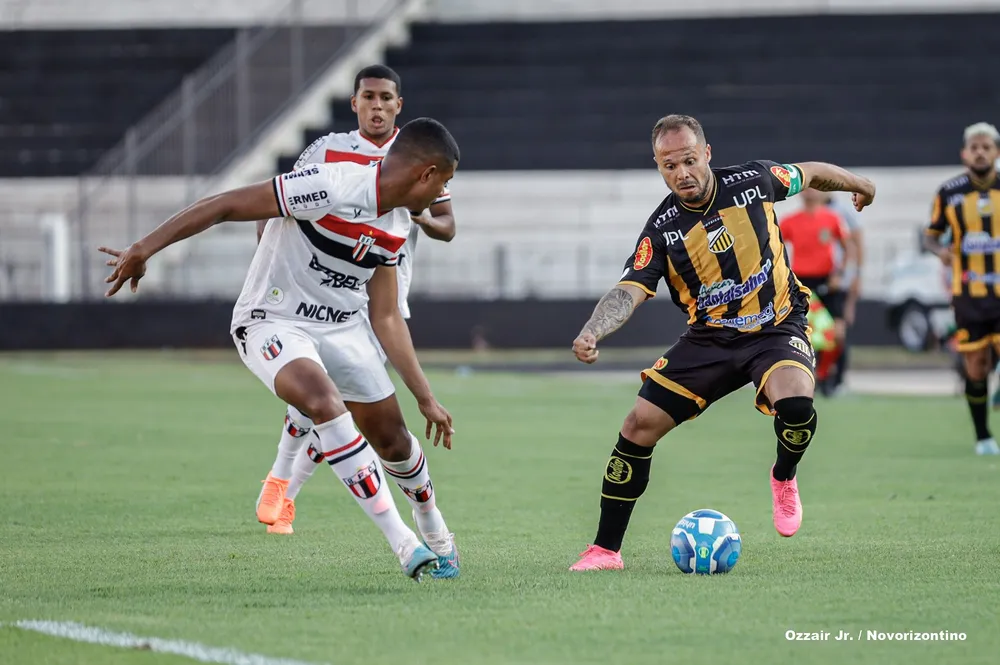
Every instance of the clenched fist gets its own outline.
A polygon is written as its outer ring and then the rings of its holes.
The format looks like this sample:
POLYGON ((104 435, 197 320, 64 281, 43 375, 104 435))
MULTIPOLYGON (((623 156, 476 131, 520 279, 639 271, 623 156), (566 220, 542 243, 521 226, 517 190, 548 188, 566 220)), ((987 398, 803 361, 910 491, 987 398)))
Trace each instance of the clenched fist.
POLYGON ((598 358, 599 352, 596 347, 597 343, 596 337, 590 333, 584 332, 577 337, 573 344, 573 350, 577 359, 584 363, 591 364, 595 362, 598 358))

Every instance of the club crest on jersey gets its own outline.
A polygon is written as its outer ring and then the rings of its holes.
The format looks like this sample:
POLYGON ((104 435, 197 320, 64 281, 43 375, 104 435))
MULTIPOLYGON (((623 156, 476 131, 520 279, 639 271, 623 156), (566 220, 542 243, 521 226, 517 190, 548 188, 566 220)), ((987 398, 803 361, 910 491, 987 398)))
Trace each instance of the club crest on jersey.
POLYGON ((375 243, 375 238, 371 235, 361 235, 358 239, 352 253, 352 258, 357 262, 362 261, 368 253, 371 248, 375 243))
POLYGON ((433 489, 431 481, 429 479, 428 482, 414 489, 410 489, 400 485, 399 486, 408 497, 419 503, 426 503, 433 497, 433 489))
POLYGON ((272 360, 279 355, 283 347, 281 342, 277 335, 274 335, 267 340, 261 348, 261 352, 265 360, 272 360))
POLYGON ((647 236, 642 239, 636 251, 633 264, 633 269, 637 271, 646 268, 649 264, 652 258, 653 251, 650 238, 647 236))
POLYGON ((792 175, 787 169, 781 166, 772 166, 770 169, 771 173, 787 188, 791 188, 792 175))
POLYGON ((343 478, 343 482, 354 495, 360 498, 370 498, 374 497, 380 488, 381 482, 377 467, 377 463, 374 461, 365 467, 361 468, 353 475, 347 478, 343 478))
POLYGON ((721 254, 727 251, 734 245, 735 241, 733 237, 728 231, 726 227, 722 226, 708 234, 708 245, 711 252, 717 254, 721 254))

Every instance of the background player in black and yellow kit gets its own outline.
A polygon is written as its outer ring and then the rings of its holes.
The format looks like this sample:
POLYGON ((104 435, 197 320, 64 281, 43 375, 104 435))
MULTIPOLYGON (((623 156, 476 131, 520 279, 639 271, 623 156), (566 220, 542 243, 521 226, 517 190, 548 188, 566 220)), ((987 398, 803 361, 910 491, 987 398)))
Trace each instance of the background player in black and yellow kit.
POLYGON ((977 455, 1000 454, 1000 450, 988 427, 988 377, 991 369, 993 349, 1000 348, 1000 218, 1000 182, 996 168, 1000 135, 995 127, 986 123, 979 123, 966 128, 961 157, 967 172, 941 185, 935 197, 926 241, 928 248, 938 253, 944 263, 952 268, 952 304, 957 328, 956 341, 963 358, 966 394, 975 430, 977 455), (951 230, 951 245, 942 248, 938 239, 946 230, 951 230))
POLYGON ((776 461, 771 473, 774 525, 781 535, 792 536, 801 524, 802 509, 795 478, 796 466, 815 433, 817 421, 813 404, 814 356, 805 327, 809 293, 791 273, 772 206, 808 187, 823 191, 851 191, 858 211, 871 203, 876 189, 871 182, 832 165, 814 162, 790 165, 759 161, 717 169, 710 168, 711 151, 699 122, 688 116, 670 115, 655 125, 652 138, 656 163, 671 192, 649 218, 617 286, 603 297, 573 345, 577 359, 590 364, 598 359, 597 342, 621 327, 640 303, 655 295, 659 280, 665 280, 672 300, 688 314, 690 327, 666 354, 642 374, 644 380, 634 407, 625 420, 604 477, 598 535, 571 570, 619 569, 624 566, 619 552, 633 507, 647 486, 654 445, 678 424, 696 417, 716 401, 751 382, 757 387, 756 406, 773 417, 778 440, 776 461))

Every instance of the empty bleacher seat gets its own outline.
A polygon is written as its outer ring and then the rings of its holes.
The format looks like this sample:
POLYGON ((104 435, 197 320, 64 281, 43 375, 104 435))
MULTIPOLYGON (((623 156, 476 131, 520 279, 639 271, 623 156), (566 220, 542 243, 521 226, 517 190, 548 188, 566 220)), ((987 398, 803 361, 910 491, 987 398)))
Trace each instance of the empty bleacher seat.
MULTIPOLYGON (((718 164, 765 158, 787 161, 813 159, 858 166, 918 166, 954 163, 964 125, 994 117, 1000 98, 983 55, 1000 51, 1000 13, 948 15, 818 15, 631 21, 446 24, 416 24, 408 46, 390 51, 386 61, 403 77, 404 118, 428 115, 445 122, 461 144, 463 170, 638 169, 651 167, 650 128, 666 113, 687 113, 702 119, 718 164)), ((333 125, 305 132, 302 146, 321 133, 354 129, 357 123, 345 99, 332 101, 333 125)), ((282 157, 279 168, 289 169, 296 155, 282 157)))
POLYGON ((88 168, 108 149, 120 141, 126 129, 141 118, 181 84, 184 76, 197 68, 234 37, 235 30, 215 28, 180 29, 78 30, 41 30, 7 31, 0 33, 0 177, 77 175, 88 168))

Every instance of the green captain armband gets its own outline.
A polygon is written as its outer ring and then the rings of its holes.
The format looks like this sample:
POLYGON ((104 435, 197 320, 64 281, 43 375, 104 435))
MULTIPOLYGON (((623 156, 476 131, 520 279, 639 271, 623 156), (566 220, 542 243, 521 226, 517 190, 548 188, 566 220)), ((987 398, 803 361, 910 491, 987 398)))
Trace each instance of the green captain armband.
POLYGON ((792 164, 788 165, 783 165, 790 175, 790 180, 788 186, 788 190, 787 197, 789 198, 801 192, 803 188, 803 181, 804 177, 800 168, 797 165, 792 164))

